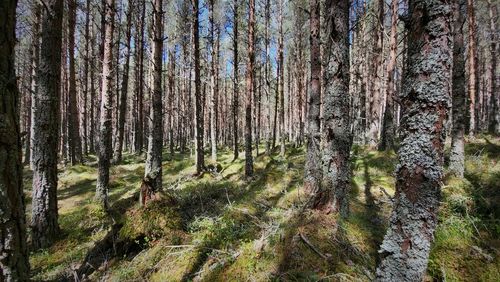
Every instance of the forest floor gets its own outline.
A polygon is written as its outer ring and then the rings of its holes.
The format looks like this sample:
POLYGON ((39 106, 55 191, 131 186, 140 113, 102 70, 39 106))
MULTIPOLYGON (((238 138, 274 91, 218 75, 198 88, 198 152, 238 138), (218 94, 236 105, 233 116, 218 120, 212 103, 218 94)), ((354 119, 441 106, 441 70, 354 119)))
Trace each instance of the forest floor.
MULTIPOLYGON (((260 155, 255 160, 255 176, 250 181, 244 178, 244 158, 233 161, 231 151, 219 151, 218 161, 223 167, 222 173, 215 175, 207 173, 201 178, 193 177, 194 167, 193 159, 187 154, 164 155, 163 172, 163 192, 160 198, 142 209, 138 204, 138 191, 144 171, 144 158, 126 154, 124 162, 111 168, 110 200, 112 212, 106 213, 92 202, 97 176, 95 159, 89 159, 87 164, 61 169, 59 176, 59 222, 62 229, 60 239, 50 248, 30 254, 33 280, 71 280, 84 276, 91 280, 122 281, 353 281, 368 281, 373 279, 378 257, 377 252, 384 235, 390 213, 394 191, 394 171, 396 156, 394 152, 379 152, 355 145, 352 155, 353 175, 349 217, 345 219, 302 210, 305 200, 302 189, 305 149, 288 147, 286 157, 260 155)), ((465 179, 446 177, 443 189, 439 220, 431 253, 426 281, 500 281, 500 140, 482 135, 466 145, 466 168, 465 179)), ((31 171, 25 168, 25 189, 30 212, 31 171)))

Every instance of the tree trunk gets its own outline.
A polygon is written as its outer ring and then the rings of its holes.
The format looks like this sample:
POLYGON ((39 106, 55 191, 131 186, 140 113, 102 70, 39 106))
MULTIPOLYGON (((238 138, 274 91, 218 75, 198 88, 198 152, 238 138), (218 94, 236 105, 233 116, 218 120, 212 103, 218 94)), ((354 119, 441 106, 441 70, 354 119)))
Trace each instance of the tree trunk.
POLYGON ((326 46, 324 58, 328 58, 325 66, 324 75, 325 87, 323 112, 324 126, 322 136, 322 170, 323 176, 321 189, 315 195, 313 201, 313 208, 322 210, 326 212, 334 212, 346 216, 349 210, 348 201, 350 182, 350 168, 349 157, 351 143, 349 117, 349 41, 349 0, 327 0, 325 4, 325 35, 328 40, 326 46))
POLYGON ((32 32, 33 36, 32 41, 32 60, 31 65, 32 71, 31 76, 32 74, 31 88, 31 92, 29 95, 29 102, 27 106, 28 107, 27 111, 29 112, 29 127, 25 130, 27 130, 25 156, 24 164, 30 164, 30 167, 33 168, 32 157, 31 159, 32 134, 33 116, 31 112, 33 107, 35 107, 34 101, 36 100, 32 97, 38 92, 37 78, 36 78, 39 66, 40 54, 40 35, 41 13, 41 7, 38 3, 34 3, 32 7, 33 9, 33 21, 32 32))
POLYGON ((437 214, 442 176, 443 151, 446 132, 445 123, 450 103, 452 58, 451 17, 452 10, 448 0, 409 0, 408 58, 401 97, 402 116, 400 129, 402 140, 398 154, 399 164, 396 170, 396 193, 394 206, 390 219, 389 227, 379 251, 382 258, 376 273, 376 281, 420 281, 424 278, 434 231, 437 224, 437 214))
POLYGON ((22 184, 21 143, 20 135, 18 91, 16 83, 15 62, 15 51, 16 37, 15 33, 16 21, 16 0, 5 0, 0 2, 0 17, 2 21, 0 28, 0 74, 0 120, 0 185, 1 189, 0 198, 0 241, 0 281, 26 281, 30 280, 29 255, 26 242, 26 235, 25 202, 22 184))
POLYGON ((75 59, 75 38, 76 16, 76 11, 77 5, 76 0, 70 0, 68 3, 68 45, 69 67, 69 92, 68 101, 69 111, 68 118, 69 128, 68 137, 70 159, 71 165, 74 165, 82 162, 82 147, 80 135, 80 127, 77 96, 76 93, 76 82, 75 59))
POLYGON ((216 101, 217 97, 216 88, 216 70, 217 66, 216 57, 215 36, 214 11, 214 4, 215 0, 209 0, 209 11, 210 33, 210 39, 211 57, 210 80, 211 87, 210 100, 210 130, 211 152, 211 159, 214 164, 217 160, 217 142, 216 119, 216 109, 217 105, 216 101))
POLYGON ((278 67, 280 68, 279 75, 279 85, 277 85, 279 98, 279 123, 280 145, 280 156, 284 157, 285 151, 285 110, 284 87, 284 62, 283 47, 284 43, 283 24, 283 6, 284 4, 282 0, 280 0, 278 4, 279 6, 279 28, 278 51, 278 67))
POLYGON ((100 119, 99 146, 98 163, 98 173, 95 199, 107 210, 108 206, 109 174, 110 162, 112 155, 111 140, 112 136, 112 120, 111 120, 113 105, 113 91, 112 82, 114 78, 113 73, 113 44, 114 22, 115 0, 106 0, 105 19, 104 53, 101 85, 102 83, 101 92, 100 119))
POLYGON ((453 59, 452 84, 452 138, 449 169, 451 173, 459 177, 463 177, 464 171, 464 136, 466 119, 464 114, 466 111, 465 64, 465 50, 463 34, 463 28, 465 21, 465 16, 466 0, 455 0, 454 7, 453 59))
POLYGON ((203 99, 201 91, 200 64, 200 55, 199 32, 199 0, 193 0, 193 30, 194 44, 195 84, 195 135, 196 143, 195 141, 196 157, 196 174, 202 173, 205 168, 204 159, 204 149, 203 145, 204 139, 203 108, 203 99))
POLYGON ((153 13, 152 53, 153 59, 153 75, 151 108, 149 122, 149 129, 150 131, 148 145, 148 150, 145 173, 145 177, 151 179, 152 188, 155 193, 160 190, 162 185, 162 156, 163 134, 163 122, 162 111, 163 107, 162 100, 162 56, 163 46, 162 17, 163 13, 162 6, 162 0, 154 0, 153 13))
POLYGON ((239 152, 238 139, 238 110, 239 104, 238 106, 239 92, 239 83, 238 76, 239 78, 238 43, 238 24, 239 26, 238 19, 238 0, 236 0, 233 9, 234 13, 233 20, 233 66, 234 76, 233 80, 234 84, 233 85, 233 120, 234 156, 234 160, 238 159, 239 152))
POLYGON ((474 0, 467 0, 467 10, 469 31, 468 34, 468 51, 469 73, 469 83, 468 87, 469 91, 469 109, 470 117, 469 130, 469 134, 472 138, 476 131, 476 122, 477 118, 476 107, 476 101, 478 93, 479 87, 478 73, 477 38, 477 30, 475 13, 474 4, 474 0))
POLYGON ((59 234, 57 202, 57 148, 59 137, 59 124, 61 81, 62 22, 63 6, 62 0, 52 0, 44 3, 51 9, 42 9, 41 26, 41 36, 40 65, 37 75, 38 93, 34 93, 34 98, 32 134, 33 147, 32 156, 33 169, 32 218, 31 223, 33 248, 36 249, 48 247, 59 234))
POLYGON ((496 74, 497 60, 496 53, 497 55, 497 38, 496 34, 497 30, 496 24, 497 14, 497 6, 492 0, 488 0, 488 5, 490 25, 490 42, 489 47, 490 57, 490 61, 488 66, 489 78, 488 90, 490 98, 490 113, 488 130, 490 134, 500 135, 500 94, 497 90, 496 86, 497 80, 496 74))
POLYGON ((310 82, 308 102, 309 107, 309 111, 307 119, 308 124, 307 147, 307 152, 305 168, 304 185, 306 192, 314 194, 318 191, 321 184, 322 177, 321 173, 320 130, 321 80, 320 81, 321 71, 320 42, 320 0, 309 0, 310 8, 310 82))
POLYGON ((397 25, 399 4, 398 0, 391 0, 391 7, 392 14, 391 19, 391 26, 389 60, 387 70, 388 82, 386 92, 386 102, 383 123, 381 138, 381 142, 378 149, 382 151, 386 150, 390 150, 394 148, 395 137, 394 114, 394 102, 393 102, 395 90, 394 78, 397 61, 397 25))
POLYGON ((114 163, 120 163, 122 159, 123 144, 125 128, 125 121, 127 106, 129 67, 131 51, 131 38, 132 16, 135 3, 131 1, 128 8, 126 19, 126 31, 125 38, 126 42, 127 52, 125 56, 125 61, 123 69, 123 74, 120 94, 119 103, 118 126, 118 133, 114 150, 114 163))
POLYGON ((246 73, 246 86, 247 90, 245 102, 245 176, 249 177, 253 176, 253 167, 252 144, 252 99, 254 91, 254 69, 255 53, 254 49, 255 23, 255 0, 249 0, 249 14, 248 37, 248 57, 246 73))

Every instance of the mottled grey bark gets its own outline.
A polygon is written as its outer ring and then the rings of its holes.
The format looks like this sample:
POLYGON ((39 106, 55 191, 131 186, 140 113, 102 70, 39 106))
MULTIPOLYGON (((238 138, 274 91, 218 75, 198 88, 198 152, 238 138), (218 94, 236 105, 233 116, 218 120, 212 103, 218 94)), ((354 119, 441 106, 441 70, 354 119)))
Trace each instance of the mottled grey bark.
POLYGON ((283 12, 284 6, 283 0, 280 0, 278 4, 279 18, 279 27, 278 50, 278 62, 277 66, 279 69, 278 74, 277 93, 279 100, 279 126, 280 148, 280 156, 284 157, 285 153, 285 109, 284 86, 284 44, 283 21, 283 12))
POLYGON ((121 162, 122 158, 123 145, 125 128, 125 118, 127 107, 127 101, 129 77, 129 70, 131 51, 131 39, 132 17, 133 12, 135 3, 131 0, 129 3, 126 19, 126 32, 125 36, 127 51, 125 57, 125 64, 124 62, 122 81, 120 93, 118 120, 118 134, 114 148, 114 158, 113 162, 117 163, 121 162))
POLYGON ((254 69, 255 53, 254 48, 255 26, 255 0, 249 0, 249 14, 248 37, 248 57, 246 73, 246 88, 247 90, 245 102, 245 176, 249 177, 253 176, 253 167, 252 144, 252 97, 254 93, 254 69))
POLYGON ((68 107, 68 137, 69 153, 71 165, 74 165, 82 162, 82 145, 79 131, 80 127, 79 116, 76 85, 75 54, 75 40, 76 14, 77 5, 76 0, 70 0, 68 3, 68 39, 69 74, 68 107))
POLYGON ((399 4, 398 0, 391 0, 391 30, 389 48, 390 48, 387 71, 388 80, 386 92, 386 101, 381 137, 381 141, 379 145, 379 150, 390 150, 394 148, 395 136, 394 111, 395 78, 394 77, 397 64, 397 25, 399 4))
POLYGON ((34 105, 32 109, 33 120, 32 125, 32 160, 33 170, 32 215, 31 223, 32 235, 32 245, 34 249, 44 248, 50 245, 59 234, 57 200, 57 158, 59 134, 60 95, 61 91, 60 83, 61 79, 62 24, 63 6, 63 0, 53 0, 44 2, 48 8, 42 8, 41 23, 40 65, 37 74, 38 93, 34 93, 34 105))
POLYGON ((399 163, 396 169, 396 191, 394 207, 387 232, 379 251, 381 258, 376 274, 376 281, 421 281, 426 271, 429 253, 437 220, 437 215, 442 177, 443 150, 446 132, 445 123, 450 105, 452 54, 451 21, 452 10, 448 0, 409 0, 408 46, 408 59, 400 98, 403 112, 400 129, 402 140, 398 155, 399 163))
POLYGON ((33 117, 31 112, 34 105, 33 95, 38 92, 38 89, 36 76, 38 71, 40 54, 40 34, 41 12, 41 6, 37 3, 33 3, 31 7, 32 7, 32 16, 33 20, 32 31, 31 56, 31 71, 31 92, 29 95, 29 102, 27 106, 28 107, 27 111, 29 111, 29 127, 27 127, 26 145, 25 149, 24 158, 25 156, 24 163, 29 164, 32 168, 31 150, 32 142, 32 134, 31 136, 33 121, 33 117))
POLYGON ((152 186, 153 192, 160 191, 162 184, 162 156, 163 134, 163 118, 162 111, 163 107, 162 90, 162 56, 163 46, 162 19, 163 17, 162 0, 154 0, 153 11, 152 53, 153 71, 153 80, 152 87, 151 108, 149 122, 149 136, 147 158, 146 162, 145 175, 150 177, 152 180, 152 186))
POLYGON ((453 59, 452 82, 452 129, 451 136, 452 138, 449 169, 451 173, 462 178, 464 173, 464 138, 466 119, 465 115, 466 109, 466 91, 465 68, 464 24, 465 22, 466 0, 454 0, 454 22, 453 45, 453 59))
POLYGON ((2 0, 0 4, 0 18, 2 22, 0 26, 0 192, 0 281, 29 281, 29 256, 26 241, 25 201, 22 186, 21 146, 19 116, 19 94, 16 83, 15 62, 15 38, 16 0, 2 0))
POLYGON ((308 100, 309 110, 307 118, 308 125, 307 144, 307 153, 305 167, 304 186, 306 193, 316 193, 321 185, 321 158, 320 145, 321 141, 320 134, 320 128, 321 82, 320 78, 321 74, 320 41, 320 0, 309 0, 310 10, 310 83, 308 100))
POLYGON ((476 19, 475 4, 474 0, 467 0, 468 34, 468 49, 467 47, 468 55, 468 64, 469 70, 468 75, 469 113, 469 136, 473 137, 477 130, 477 116, 476 101, 479 94, 478 62, 478 57, 477 50, 478 46, 477 37, 477 28, 476 19))
POLYGON ((321 188, 314 196, 312 207, 326 212, 340 213, 343 217, 347 215, 349 211, 348 199, 350 183, 350 170, 349 159, 351 143, 351 136, 349 112, 349 41, 349 0, 326 0, 325 5, 325 35, 326 43, 323 57, 327 60, 324 70, 324 89, 323 124, 321 151, 322 149, 322 170, 323 176, 321 188))
POLYGON ((113 59, 113 41, 115 0, 106 0, 104 35, 104 53, 102 70, 101 87, 100 123, 99 140, 98 167, 98 173, 95 200, 107 210, 108 206, 109 174, 110 162, 112 155, 111 141, 112 127, 112 119, 111 121, 113 102, 113 91, 112 82, 114 78, 112 69, 113 59))

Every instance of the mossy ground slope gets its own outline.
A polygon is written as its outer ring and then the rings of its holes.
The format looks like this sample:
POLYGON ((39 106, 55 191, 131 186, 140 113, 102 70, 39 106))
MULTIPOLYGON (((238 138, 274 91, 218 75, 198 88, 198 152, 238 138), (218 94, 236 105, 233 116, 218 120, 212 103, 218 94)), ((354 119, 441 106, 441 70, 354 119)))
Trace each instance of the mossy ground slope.
MULTIPOLYGON (((164 154, 163 177, 164 190, 158 200, 143 208, 137 205, 137 193, 144 170, 142 157, 127 155, 122 163, 112 167, 110 197, 112 209, 108 215, 92 202, 96 178, 95 160, 89 159, 88 164, 68 168, 60 172, 59 204, 61 232, 60 238, 51 248, 32 253, 30 259, 34 280, 72 280, 75 275, 85 275, 89 280, 128 281, 368 281, 373 278, 378 257, 377 250, 383 238, 391 208, 394 191, 394 169, 397 156, 392 152, 379 152, 356 146, 353 150, 352 169, 351 213, 347 220, 303 210, 306 199, 302 190, 303 172, 305 152, 303 148, 287 148, 286 157, 260 155, 255 161, 255 176, 251 179, 244 179, 244 159, 233 160, 231 151, 219 151, 218 160, 224 169, 220 175, 207 173, 200 177, 193 177, 194 163, 188 154, 164 154)), ((464 180, 446 176, 438 225, 430 258, 427 280, 466 281, 496 281, 500 276, 500 140, 485 136, 469 142, 466 149, 466 172, 464 180)), ((31 172, 25 170, 25 183, 28 205, 30 200, 31 172)))

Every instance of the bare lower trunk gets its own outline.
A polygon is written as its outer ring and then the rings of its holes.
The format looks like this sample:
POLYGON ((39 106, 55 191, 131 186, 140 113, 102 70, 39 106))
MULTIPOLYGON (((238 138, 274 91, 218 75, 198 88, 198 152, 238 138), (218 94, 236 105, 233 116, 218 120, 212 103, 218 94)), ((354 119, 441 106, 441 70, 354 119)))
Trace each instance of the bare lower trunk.
POLYGON ((307 145, 307 154, 305 167, 304 186, 307 193, 317 193, 321 184, 321 167, 320 138, 320 109, 321 99, 320 95, 321 87, 321 79, 320 81, 321 71, 320 44, 320 0, 309 0, 311 13, 310 26, 310 44, 311 48, 310 55, 310 84, 308 101, 309 109, 307 120, 308 124, 307 145))
POLYGON ((452 86, 452 138, 449 169, 451 173, 459 177, 463 177, 464 171, 464 136, 466 120, 464 114, 466 110, 465 57, 465 50, 463 34, 463 28, 465 21, 465 11, 466 5, 465 0, 455 0, 454 15, 453 57, 452 86))
POLYGON ((396 169, 396 191, 394 207, 387 232, 380 248, 381 260, 376 273, 376 281, 422 281, 427 267, 430 248, 437 222, 437 214, 442 176, 443 151, 446 132, 445 123, 450 103, 452 54, 451 21, 451 6, 447 0, 410 0, 409 4, 410 18, 408 44, 408 59, 401 97, 401 102, 403 114, 400 127, 402 140, 398 155, 399 163, 396 169))
POLYGON ((145 175, 153 181, 151 181, 153 192, 160 191, 162 184, 162 156, 163 134, 163 122, 162 111, 163 107, 162 102, 162 54, 163 44, 162 21, 162 0, 155 0, 153 10, 153 37, 152 41, 153 57, 153 78, 151 107, 149 125, 150 135, 149 133, 148 150, 146 164, 145 175))
POLYGON ((196 173, 198 174, 202 173, 205 168, 204 157, 204 148, 203 144, 204 140, 203 109, 203 99, 201 91, 200 64, 199 24, 199 5, 198 0, 193 0, 193 21, 194 53, 194 57, 195 87, 195 138, 196 160, 196 173))
POLYGON ((57 159, 59 132, 60 95, 61 91, 60 82, 62 38, 62 22, 63 4, 62 0, 54 0, 46 4, 53 9, 49 11, 42 8, 40 66, 37 75, 38 93, 34 93, 34 98, 32 134, 33 148, 32 157, 33 169, 32 218, 31 223, 33 249, 44 248, 50 245, 59 233, 57 203, 57 159))
POLYGON ((255 55, 254 52, 254 42, 255 30, 254 32, 255 24, 255 4, 254 0, 249 0, 249 10, 248 43, 248 58, 246 74, 246 88, 247 90, 245 104, 245 176, 250 178, 253 174, 253 167, 252 144, 252 99, 254 92, 254 68, 255 55))
POLYGON ((322 170, 323 176, 321 189, 317 192, 313 201, 313 207, 327 212, 334 212, 346 216, 349 210, 348 199, 350 183, 349 157, 351 143, 349 119, 349 46, 348 42, 349 28, 349 0, 327 0, 325 4, 326 37, 328 41, 325 51, 324 58, 328 58, 324 71, 324 82, 325 80, 323 113, 324 125, 322 135, 322 170))
POLYGON ((0 28, 0 75, 0 121, 0 185, 1 189, 0 200, 0 281, 26 281, 30 280, 29 269, 29 255, 26 242, 25 202, 22 185, 21 142, 20 135, 18 91, 16 83, 15 62, 15 46, 16 42, 15 27, 16 0, 2 0, 0 4, 0 17, 2 21, 0 28))
POLYGON ((109 175, 110 159, 112 156, 111 140, 112 128, 112 120, 111 120, 113 105, 113 91, 112 82, 114 78, 113 73, 113 41, 115 0, 106 0, 104 50, 102 77, 100 119, 99 145, 98 164, 98 173, 95 199, 106 209, 108 208, 109 175))

